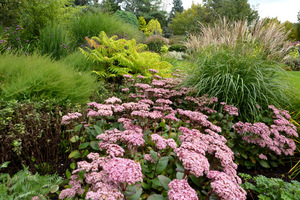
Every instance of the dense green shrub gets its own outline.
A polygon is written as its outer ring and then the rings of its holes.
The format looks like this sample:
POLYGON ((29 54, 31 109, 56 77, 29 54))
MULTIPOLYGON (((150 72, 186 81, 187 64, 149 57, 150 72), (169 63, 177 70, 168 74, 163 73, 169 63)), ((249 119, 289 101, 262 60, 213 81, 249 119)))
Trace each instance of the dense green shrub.
POLYGON ((129 39, 135 38, 139 42, 143 41, 145 36, 142 32, 137 29, 132 27, 132 25, 125 23, 113 16, 98 12, 99 13, 85 13, 75 18, 74 19, 71 24, 71 31, 76 41, 74 42, 78 45, 85 43, 85 36, 89 37, 96 36, 102 31, 106 32, 109 36, 116 35, 120 37, 125 37, 129 39))
POLYGON ((139 24, 138 20, 134 14, 130 12, 126 11, 117 10, 114 15, 118 18, 127 23, 132 25, 134 27, 139 28, 139 24))
POLYGON ((4 99, 17 99, 17 100, 34 98, 47 99, 53 98, 63 102, 68 99, 73 102, 86 102, 96 87, 95 79, 88 73, 80 72, 80 73, 62 63, 53 61, 49 58, 40 56, 35 54, 30 56, 22 55, 2 54, 0 57, 1 62, 0 65, 0 70, 2 73, 2 79, 6 81, 0 89, 0 97, 4 99))
POLYGON ((148 46, 150 51, 153 51, 159 53, 161 50, 162 46, 167 45, 169 43, 168 39, 163 37, 160 35, 151 35, 151 36, 147 38, 145 42, 146 42, 147 46, 148 46))
POLYGON ((63 179, 56 175, 47 175, 41 176, 37 174, 32 175, 28 168, 24 168, 24 169, 13 175, 12 177, 8 174, 0 174, 0 199, 10 200, 33 199, 33 197, 41 197, 38 199, 50 199, 46 197, 51 197, 51 193, 56 193, 59 188, 59 184, 61 183, 63 179))
POLYGON ((279 200, 296 199, 300 199, 300 184, 298 181, 292 180, 291 183, 285 182, 281 179, 277 178, 268 178, 264 176, 260 175, 252 178, 250 175, 243 174, 239 174, 244 178, 245 182, 241 185, 245 190, 249 190, 258 196, 258 199, 265 200, 279 200), (254 181, 254 184, 250 183, 250 181, 254 181))
POLYGON ((58 23, 53 24, 49 23, 46 27, 41 30, 40 29, 40 34, 38 46, 38 49, 41 54, 46 54, 50 55, 54 59, 58 60, 68 55, 68 52, 72 50, 72 45, 71 40, 65 27, 65 26, 57 24, 58 23))
POLYGON ((188 49, 187 48, 185 45, 181 44, 173 44, 169 47, 169 51, 171 51, 184 52, 188 49))
POLYGON ((26 30, 26 37, 30 39, 39 36, 39 31, 45 27, 49 22, 58 23, 64 23, 68 20, 74 17, 75 14, 81 11, 82 7, 75 7, 71 6, 72 0, 32 0, 28 1, 21 1, 20 4, 19 9, 17 13, 17 20, 22 27, 26 30))
POLYGON ((198 95, 209 94, 209 95, 218 97, 219 101, 223 101, 229 104, 234 105, 238 108, 242 117, 250 117, 253 119, 260 111, 258 104, 264 111, 270 103, 279 106, 285 106, 289 104, 290 96, 288 92, 289 83, 285 81, 282 66, 275 62, 276 61, 265 60, 263 56, 255 51, 249 52, 247 54, 241 53, 241 49, 231 49, 226 46, 221 46, 218 48, 213 47, 204 49, 196 55, 197 62, 195 67, 187 71, 188 75, 185 81, 185 86, 192 86, 198 91, 198 95))

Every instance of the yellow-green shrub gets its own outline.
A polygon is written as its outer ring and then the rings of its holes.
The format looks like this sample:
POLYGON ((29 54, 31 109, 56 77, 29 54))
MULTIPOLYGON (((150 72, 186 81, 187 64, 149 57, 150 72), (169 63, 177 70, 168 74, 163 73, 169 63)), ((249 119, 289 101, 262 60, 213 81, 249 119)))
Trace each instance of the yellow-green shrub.
POLYGON ((101 32, 99 37, 94 37, 90 38, 86 37, 89 46, 84 49, 80 48, 81 52, 87 57, 87 59, 94 63, 94 67, 93 72, 99 75, 101 79, 114 79, 121 76, 125 74, 141 74, 145 76, 151 75, 148 71, 148 69, 154 69, 159 70, 161 74, 165 74, 169 72, 172 66, 169 62, 161 61, 161 58, 159 54, 148 52, 144 50, 148 47, 142 43, 137 45, 134 39, 129 40, 123 39, 117 39, 117 36, 115 36, 108 38, 105 32, 101 32))

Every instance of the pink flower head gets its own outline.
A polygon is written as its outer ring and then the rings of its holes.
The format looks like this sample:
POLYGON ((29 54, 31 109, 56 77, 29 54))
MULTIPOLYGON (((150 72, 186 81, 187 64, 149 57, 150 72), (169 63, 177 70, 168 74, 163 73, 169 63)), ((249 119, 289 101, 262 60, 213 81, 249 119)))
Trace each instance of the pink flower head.
POLYGON ((158 73, 158 71, 154 69, 149 69, 148 71, 155 73, 158 73))
POLYGON ((144 79, 145 77, 141 75, 138 75, 137 78, 144 79))
POLYGON ((124 92, 129 91, 129 88, 123 88, 122 91, 124 92))
POLYGON ((263 154, 259 154, 258 158, 259 157, 261 159, 268 160, 267 156, 266 156, 263 154))
POLYGON ((122 103, 122 102, 119 98, 113 97, 110 98, 105 100, 106 103, 109 104, 122 103))
POLYGON ((147 84, 137 83, 136 82, 135 87, 136 87, 140 88, 144 90, 151 88, 151 86, 147 84))
POLYGON ((173 104, 173 102, 167 99, 158 99, 157 98, 156 103, 161 104, 173 104))
POLYGON ((60 123, 65 124, 69 124, 70 122, 70 120, 75 119, 77 119, 82 116, 82 114, 77 112, 73 113, 68 113, 68 114, 63 116, 62 118, 62 122, 60 123))
POLYGON ((228 175, 223 172, 215 171, 214 172, 213 170, 208 173, 207 177, 212 180, 211 185, 212 190, 214 191, 221 200, 246 200, 246 195, 247 193, 236 183, 231 181, 231 179, 228 175))
POLYGON ((132 75, 126 74, 122 76, 125 78, 132 78, 132 75))
POLYGON ((198 197, 196 191, 188 184, 187 180, 183 179, 179 180, 177 179, 175 179, 169 183, 168 186, 170 189, 168 192, 168 194, 169 200, 198 200, 198 197))
POLYGON ((162 79, 162 77, 158 75, 153 75, 153 77, 158 79, 162 79))
POLYGON ((133 161, 133 160, 122 158, 113 158, 107 163, 103 166, 103 168, 108 174, 110 180, 116 184, 121 183, 126 183, 130 185, 134 184, 137 182, 141 182, 143 181, 142 177, 143 175, 142 173, 140 164, 133 161))

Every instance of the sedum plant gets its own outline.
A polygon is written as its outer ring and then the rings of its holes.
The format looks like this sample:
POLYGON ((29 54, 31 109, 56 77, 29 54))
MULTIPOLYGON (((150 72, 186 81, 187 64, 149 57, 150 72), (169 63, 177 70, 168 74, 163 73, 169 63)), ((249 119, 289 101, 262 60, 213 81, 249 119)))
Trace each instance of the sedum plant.
MULTIPOLYGON (((233 161, 235 155, 226 144, 227 140, 221 135, 222 129, 207 119, 209 117, 201 112, 208 111, 215 112, 206 106, 216 102, 215 98, 203 97, 200 104, 200 99, 194 100, 199 103, 195 110, 189 110, 190 103, 183 100, 188 91, 186 87, 178 90, 172 89, 179 84, 179 79, 162 79, 156 74, 152 78, 150 84, 145 83, 146 78, 140 75, 133 81, 131 75, 124 75, 127 87, 122 89, 126 93, 130 93, 127 101, 123 102, 115 97, 107 99, 104 104, 93 102, 89 103, 90 108, 86 118, 79 113, 73 113, 63 116, 62 123, 81 130, 77 138, 81 143, 78 150, 71 152, 69 158, 85 160, 77 162, 77 168, 72 164, 74 171, 66 175, 70 178, 69 184, 60 194, 59 199, 71 198, 75 196, 87 199, 163 199, 168 198, 172 200, 183 198, 187 199, 218 198, 223 200, 232 199, 246 199, 246 193, 239 185, 241 181, 236 172, 237 166, 233 161), (76 121, 84 124, 77 125, 76 121)), ((158 70, 150 69, 155 74, 158 70)))
POLYGON ((121 78, 125 74, 140 74, 146 76, 151 76, 147 69, 153 68, 157 70, 161 70, 162 74, 166 74, 171 70, 172 65, 167 62, 161 60, 161 58, 158 54, 144 51, 147 46, 142 44, 137 45, 135 40, 117 39, 119 37, 115 36, 108 38, 106 33, 102 31, 98 37, 94 37, 90 38, 86 37, 89 46, 84 49, 80 48, 81 52, 85 55, 88 60, 94 63, 94 67, 93 72, 97 74, 100 78, 105 79, 112 79, 121 78))

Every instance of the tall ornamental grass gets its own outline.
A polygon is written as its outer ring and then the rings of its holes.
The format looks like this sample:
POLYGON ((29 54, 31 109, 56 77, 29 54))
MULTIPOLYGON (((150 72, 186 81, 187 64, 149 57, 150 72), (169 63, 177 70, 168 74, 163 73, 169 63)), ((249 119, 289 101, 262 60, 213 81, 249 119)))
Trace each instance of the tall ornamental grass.
POLYGON ((45 54, 51 55, 51 57, 57 60, 58 60, 67 56, 69 51, 72 50, 72 42, 70 37, 69 34, 64 26, 57 24, 52 24, 50 23, 44 28, 40 31, 40 36, 38 45, 38 49, 40 53, 44 55, 45 54))
POLYGON ((43 57, 36 54, 28 56, 24 55, 2 54, 0 56, 0 71, 1 73, 0 98, 7 99, 18 99, 16 100, 35 98, 51 99, 52 98, 63 101, 67 99, 71 100, 73 102, 83 103, 87 101, 94 90, 96 86, 95 78, 88 73, 82 72, 78 72, 72 68, 65 65, 59 62, 52 61, 49 57, 43 57))
POLYGON ((281 67, 281 65, 274 61, 264 59, 264 56, 253 51, 248 53, 249 54, 241 53, 244 48, 232 50, 229 46, 223 45, 216 49, 215 46, 204 48, 196 55, 196 65, 188 71, 188 75, 184 82, 185 86, 193 86, 199 95, 208 94, 212 96, 218 97, 219 101, 234 105, 239 109, 240 115, 242 117, 252 119, 260 113, 260 110, 266 108, 271 104, 278 106, 285 106, 289 104, 290 96, 288 92, 289 88, 289 84, 284 77, 284 72, 281 67))
POLYGON ((225 18, 212 26, 206 25, 201 24, 201 33, 194 35, 190 35, 185 44, 188 48, 194 52, 197 52, 208 47, 213 46, 218 48, 224 44, 232 49, 239 47, 242 52, 246 54, 247 52, 252 50, 251 48, 255 47, 257 53, 264 55, 268 59, 273 59, 280 61, 286 56, 288 52, 292 47, 288 41, 287 42, 287 37, 289 33, 285 31, 284 26, 279 25, 275 22, 267 22, 266 20, 256 21, 249 25, 245 19, 244 21, 228 22, 225 18))
POLYGON ((130 24, 124 22, 116 17, 105 14, 100 12, 98 13, 86 13, 75 18, 71 23, 71 32, 75 38, 76 44, 85 44, 85 36, 89 37, 96 36, 102 31, 106 32, 108 36, 116 35, 130 39, 134 38, 139 42, 143 41, 145 35, 135 27, 130 24))

